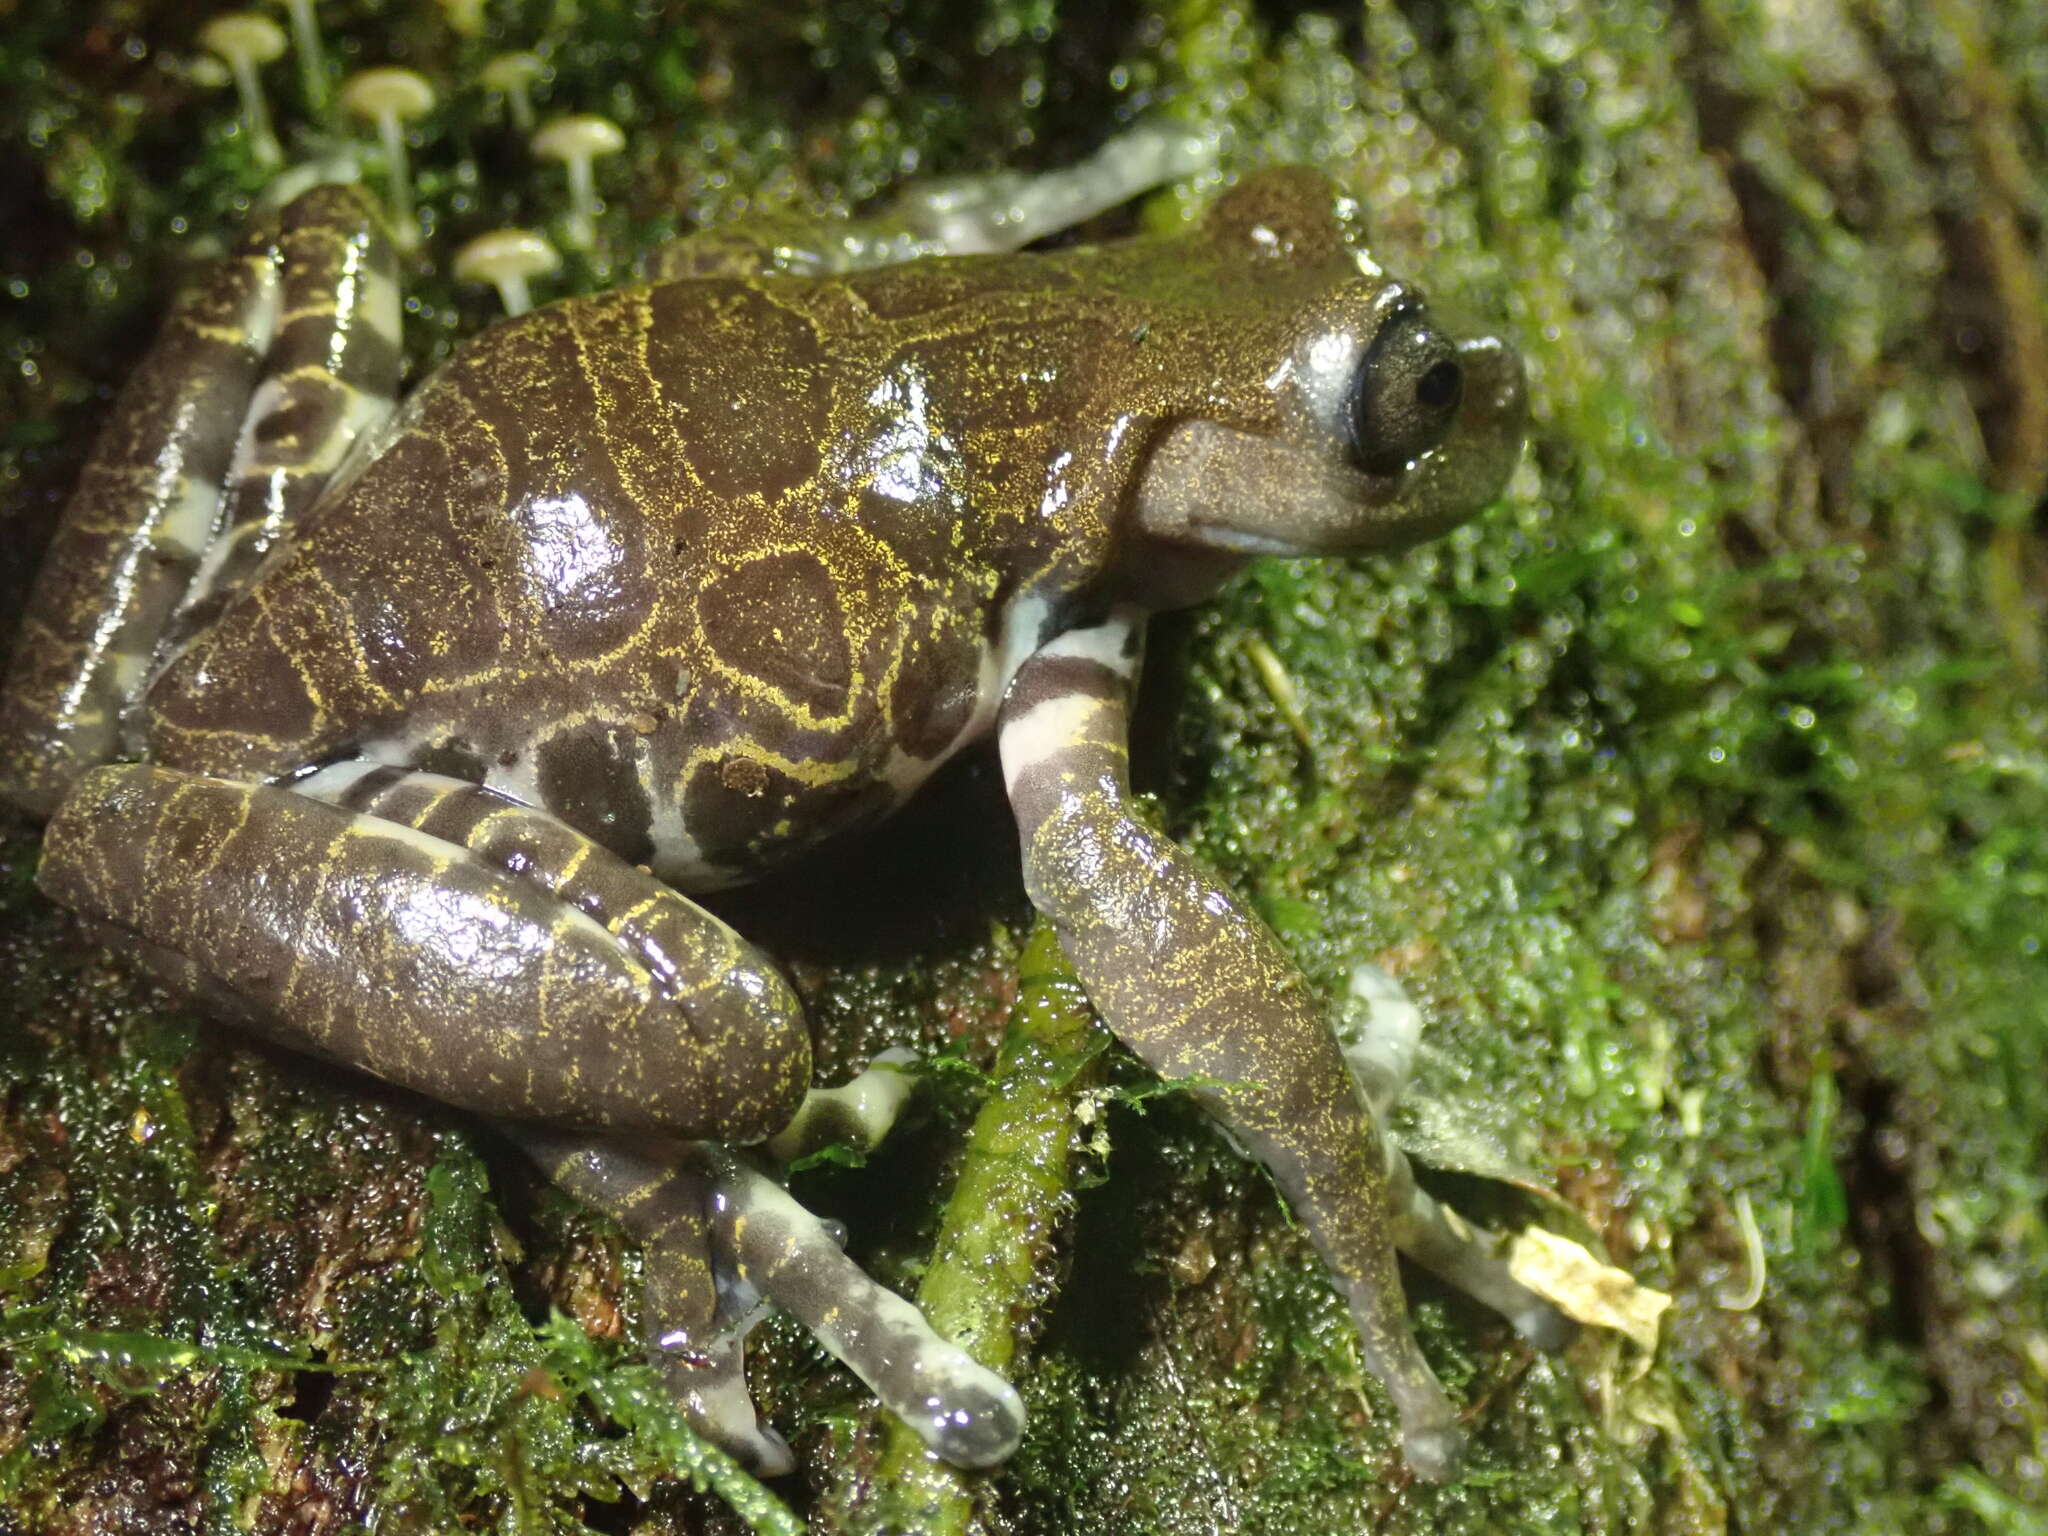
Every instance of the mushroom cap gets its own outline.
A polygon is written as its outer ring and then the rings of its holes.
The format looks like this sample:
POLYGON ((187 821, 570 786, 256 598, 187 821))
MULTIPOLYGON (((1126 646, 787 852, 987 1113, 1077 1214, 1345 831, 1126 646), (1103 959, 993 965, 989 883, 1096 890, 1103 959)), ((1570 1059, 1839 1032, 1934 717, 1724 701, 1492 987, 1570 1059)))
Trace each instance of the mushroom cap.
POLYGON ((579 114, 552 119, 536 132, 531 141, 532 150, 541 156, 564 161, 582 158, 594 158, 615 153, 625 147, 625 136, 615 123, 598 115, 579 114))
POLYGON ((343 83, 338 97, 344 108, 360 116, 378 118, 388 114, 402 121, 420 116, 432 108, 436 99, 435 92, 427 80, 415 71, 399 67, 385 66, 360 71, 343 83))
POLYGON ((537 276, 557 270, 562 261, 555 247, 539 234, 523 228, 505 228, 485 233, 469 241, 454 254, 453 273, 460 280, 496 283, 505 279, 537 276))
POLYGON ((489 90, 508 91, 532 82, 545 73, 546 67, 539 57, 530 52, 514 51, 495 55, 482 66, 478 77, 489 90))
POLYGON ((199 40, 208 50, 231 62, 242 56, 258 63, 270 62, 282 54, 286 45, 285 32, 268 17, 254 13, 229 13, 212 18, 200 31, 199 40))

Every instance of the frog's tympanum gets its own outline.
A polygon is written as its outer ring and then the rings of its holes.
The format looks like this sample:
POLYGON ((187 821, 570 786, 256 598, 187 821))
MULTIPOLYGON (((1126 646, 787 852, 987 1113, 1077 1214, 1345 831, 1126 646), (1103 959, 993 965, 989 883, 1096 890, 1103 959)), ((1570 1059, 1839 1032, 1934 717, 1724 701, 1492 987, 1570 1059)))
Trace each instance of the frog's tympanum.
POLYGON ((1454 1411, 1409 1333, 1394 1254, 1399 1246, 1551 1342, 1563 1320, 1508 1276, 1489 1239, 1417 1192, 1307 984, 1250 908, 1131 809, 1125 731, 1146 612, 1200 600, 1250 557, 1395 550, 1458 524, 1498 493, 1521 448, 1521 364, 1501 340, 1447 335, 1415 287, 1385 275, 1359 248, 1352 204, 1299 168, 1248 176, 1184 233, 1031 253, 1015 248, 1160 178, 1160 155, 1124 145, 1075 170, 931 200, 915 239, 833 239, 816 252, 728 236, 674 252, 659 281, 544 306, 475 337, 401 403, 395 257, 358 191, 324 184, 290 199, 179 304, 112 414, 35 589, 0 715, 0 791, 48 824, 41 887, 146 967, 261 1033, 500 1121, 569 1189, 613 1213, 647 1245, 649 1340, 694 1422, 767 1469, 789 1457, 746 1400, 739 1337, 762 1298, 794 1313, 949 1461, 987 1466, 1015 1449, 1024 1419, 1017 1394, 862 1273, 749 1153, 801 1117, 811 1053, 799 1002, 768 960, 688 895, 744 881, 901 804, 953 753, 993 732, 1021 838, 1025 881, 1111 1030, 1157 1072, 1185 1080, 1285 1192, 1342 1290, 1418 1473, 1446 1476, 1461 1440, 1454 1411))

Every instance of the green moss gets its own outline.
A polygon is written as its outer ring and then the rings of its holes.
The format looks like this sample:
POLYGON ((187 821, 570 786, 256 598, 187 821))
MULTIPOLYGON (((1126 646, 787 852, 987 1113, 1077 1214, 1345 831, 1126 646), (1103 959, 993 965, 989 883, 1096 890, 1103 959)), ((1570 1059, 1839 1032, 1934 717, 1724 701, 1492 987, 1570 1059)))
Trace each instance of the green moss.
MULTIPOLYGON (((408 348, 423 368, 493 316, 494 298, 446 280, 446 252, 482 228, 553 217, 561 189, 512 144, 473 71, 500 46, 539 47, 555 71, 539 105, 613 115, 632 146, 602 170, 605 246, 543 294, 613 281, 647 245, 703 220, 856 207, 917 171, 1062 160, 1159 102, 1223 133, 1227 166, 1308 158, 1361 196, 1383 261, 1509 325, 1532 364, 1536 445, 1500 510, 1439 544, 1373 565, 1261 564, 1203 613, 1157 626, 1141 772, 1172 826, 1252 894, 1325 989, 1376 956, 1424 1002, 1433 1030, 1409 1133, 1459 1162, 1478 1148, 1555 1182, 1564 1207, 1467 1179, 1443 1187, 1495 1220, 1540 1215, 1678 1298, 1653 1367, 1597 1336, 1558 1361, 1532 1357, 1460 1299, 1414 1282, 1425 1348, 1468 1405, 1478 1444, 1471 1475, 1444 1491, 1407 1484, 1341 1311, 1268 1188, 1172 1093, 1108 1110, 1072 1222, 1066 1284, 1035 1310, 1018 1378, 1035 1416, 1024 1452, 979 1493, 982 1530, 2032 1532, 2047 1496, 2048 712, 2035 671, 2044 583, 2027 281, 2041 291, 2048 36, 2029 7, 1845 5, 1293 6, 706 5, 656 32, 628 5, 494 4, 492 37, 457 39, 431 4, 365 0, 321 8, 336 71, 402 60, 444 87, 415 155, 431 242, 409 278, 408 348), (1766 1268, 1760 1304, 1730 1311, 1752 1280, 1746 1209, 1766 1268)), ((636 1260, 614 1230, 546 1192, 485 1133, 415 1101, 249 1049, 110 970, 31 890, 32 834, 0 839, 0 1500, 34 1528, 283 1526, 317 1505, 383 1529, 732 1529, 700 1484, 757 1496, 676 1424, 629 1361, 636 1260)), ((112 6, 82 33, 76 9, 27 0, 0 36, 0 132, 34 182, 0 262, 0 484, 15 537, 0 582, 11 607, 111 385, 174 277, 215 248, 259 182, 176 7, 112 6)), ((970 767, 899 828, 815 881, 858 892, 852 920, 804 889, 733 906, 793 965, 833 1076, 898 1040, 988 1066, 1014 987, 1015 872, 991 776, 970 767)), ((910 1286, 930 1253, 979 1080, 960 1072, 939 1113, 863 1167, 806 1173, 804 1197, 847 1217, 863 1262, 910 1286)), ((786 1327, 756 1361, 765 1403, 810 1463, 789 1501, 870 1478, 881 1454, 860 1389, 786 1327)), ((285 64, 268 75, 301 154, 342 125, 309 119, 285 64)), ((836 1496, 808 1509, 820 1529, 861 1529, 836 1496)), ((1199 186, 1148 207, 1156 223, 1196 207, 1199 186)))

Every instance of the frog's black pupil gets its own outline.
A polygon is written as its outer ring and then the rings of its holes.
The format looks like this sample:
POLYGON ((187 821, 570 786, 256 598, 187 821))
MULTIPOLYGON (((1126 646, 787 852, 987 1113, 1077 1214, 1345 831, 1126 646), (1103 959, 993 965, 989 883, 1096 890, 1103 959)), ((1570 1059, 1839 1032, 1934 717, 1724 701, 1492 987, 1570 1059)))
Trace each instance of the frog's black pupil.
POLYGON ((1420 405, 1429 410, 1439 412, 1448 410, 1458 403, 1462 390, 1462 371, 1457 361, 1445 360, 1435 364, 1424 373, 1416 385, 1415 398, 1420 405))

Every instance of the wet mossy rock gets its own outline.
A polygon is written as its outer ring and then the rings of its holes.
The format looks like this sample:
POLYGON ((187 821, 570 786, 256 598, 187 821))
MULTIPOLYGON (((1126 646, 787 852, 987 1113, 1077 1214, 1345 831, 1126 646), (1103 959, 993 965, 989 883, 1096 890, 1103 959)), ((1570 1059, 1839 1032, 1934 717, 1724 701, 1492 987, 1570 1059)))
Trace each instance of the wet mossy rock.
MULTIPOLYGON (((1140 760, 1160 816, 1253 896, 1322 987, 1367 958, 1398 972, 1430 1016, 1420 1142, 1496 1134, 1565 1204, 1466 1178, 1444 1187, 1501 1220, 1541 1216, 1677 1299, 1654 1362, 1607 1335, 1547 1360, 1455 1296, 1411 1280, 1425 1349, 1467 1409, 1476 1451, 1457 1484, 1411 1484, 1339 1303, 1270 1189, 1172 1092, 1131 1102, 1143 1078, 1114 1055, 1082 1070, 1078 1156, 1014 1366, 1035 1426, 1014 1462, 935 1501, 947 1528, 1002 1533, 2029 1533, 2048 1529, 2048 635, 2048 262, 2048 9, 1983 0, 1307 6, 949 4, 328 1, 318 12, 333 72, 403 63, 438 86, 411 146, 422 235, 406 322, 415 371, 493 317, 495 296, 449 277, 452 251, 478 232, 567 214, 562 168, 529 159, 484 68, 508 49, 540 56, 535 108, 610 116, 627 146, 598 167, 597 244, 535 284, 537 300, 603 285, 660 237, 751 212, 862 206, 913 173, 1060 162, 1155 108, 1222 134, 1225 168, 1307 159, 1362 198, 1384 262, 1510 327, 1533 373, 1534 445, 1501 507, 1448 539, 1392 562, 1258 565, 1206 611, 1158 626, 1140 760)), ((246 1044, 124 976, 33 892, 34 834, 9 824, 0 856, 0 1531, 869 1531, 914 1529, 864 1392, 792 1328, 769 1329, 754 1370, 805 1471, 766 1495, 678 1428, 632 1365, 637 1257, 615 1229, 544 1189, 490 1133, 422 1102, 246 1044)), ((11 615, 112 388, 180 275, 215 249, 264 177, 188 6, 24 0, 0 10, 2 612, 11 615)), ((951 1053, 931 1114, 869 1164, 799 1175, 885 1279, 917 1286, 1017 989, 1025 916, 993 776, 970 762, 885 837, 730 910, 790 965, 836 1077, 891 1042, 951 1053)), ((262 71, 289 158, 361 128, 316 112, 289 57, 262 71)), ((1137 217, 1183 218, 1212 186, 1156 197, 1137 217)))

